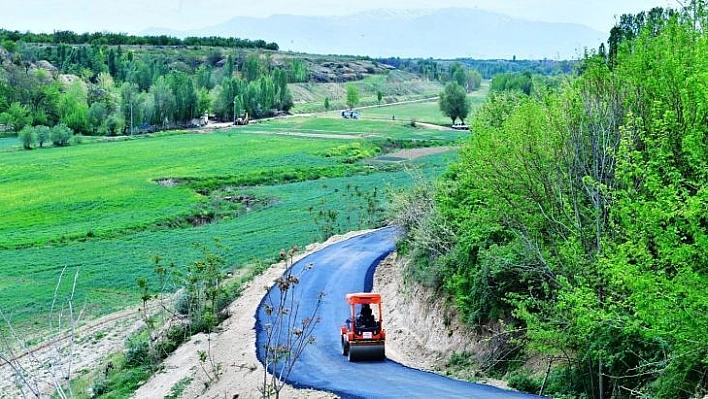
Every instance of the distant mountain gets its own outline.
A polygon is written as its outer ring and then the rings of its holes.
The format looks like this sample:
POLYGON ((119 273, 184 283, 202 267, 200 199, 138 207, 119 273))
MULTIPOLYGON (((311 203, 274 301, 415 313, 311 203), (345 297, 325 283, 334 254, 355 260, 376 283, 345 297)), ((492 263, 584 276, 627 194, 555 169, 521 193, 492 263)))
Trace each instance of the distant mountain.
POLYGON ((277 42, 282 50, 321 54, 368 55, 374 57, 398 56, 409 57, 500 59, 510 59, 515 56, 519 59, 574 59, 582 55, 584 48, 595 48, 607 38, 606 34, 578 24, 548 23, 513 18, 506 15, 468 8, 449 8, 436 10, 420 11, 376 10, 345 16, 310 16, 274 15, 267 18, 237 17, 218 25, 190 31, 178 31, 151 27, 140 34, 159 35, 164 34, 178 37, 195 36, 218 36, 260 39, 277 42))

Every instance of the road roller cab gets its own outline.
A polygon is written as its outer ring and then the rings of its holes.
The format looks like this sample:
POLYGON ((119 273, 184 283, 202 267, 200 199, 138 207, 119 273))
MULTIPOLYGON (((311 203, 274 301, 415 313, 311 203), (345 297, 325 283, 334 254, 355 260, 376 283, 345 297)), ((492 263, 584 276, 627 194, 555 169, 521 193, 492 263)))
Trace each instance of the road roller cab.
POLYGON ((348 357, 349 361, 360 361, 381 360, 385 359, 385 331, 383 327, 383 322, 381 300, 381 295, 377 293, 351 293, 346 295, 346 301, 350 308, 350 313, 349 317, 341 328, 341 343, 343 355, 348 357))

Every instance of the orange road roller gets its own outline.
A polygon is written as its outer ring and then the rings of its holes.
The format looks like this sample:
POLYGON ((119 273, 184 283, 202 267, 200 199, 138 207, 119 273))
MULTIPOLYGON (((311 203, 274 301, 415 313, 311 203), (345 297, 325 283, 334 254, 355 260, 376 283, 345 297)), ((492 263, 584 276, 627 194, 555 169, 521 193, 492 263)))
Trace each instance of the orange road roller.
POLYGON ((383 325, 381 295, 377 293, 348 293, 346 297, 346 302, 351 307, 350 316, 341 327, 341 340, 342 352, 351 362, 360 361, 372 361, 385 359, 385 332, 383 325))

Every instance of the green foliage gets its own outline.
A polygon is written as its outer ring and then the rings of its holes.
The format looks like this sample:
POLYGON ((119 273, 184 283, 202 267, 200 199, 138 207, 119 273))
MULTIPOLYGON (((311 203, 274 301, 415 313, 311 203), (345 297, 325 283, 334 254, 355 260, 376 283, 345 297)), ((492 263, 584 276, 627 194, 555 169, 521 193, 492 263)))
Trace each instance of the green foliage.
POLYGON ((457 83, 453 82, 446 85, 444 91, 440 93, 439 100, 439 104, 441 112, 452 119, 453 124, 458 118, 463 122, 469 113, 471 108, 471 104, 464 89, 457 83))
POLYGON ((26 126, 32 124, 32 117, 27 106, 23 105, 18 102, 13 102, 6 111, 0 114, 0 124, 6 125, 16 132, 20 131, 26 126))
POLYGON ((308 72, 307 67, 304 61, 296 58, 291 61, 289 73, 290 78, 290 82, 297 83, 306 82, 308 78, 308 72))
POLYGON ((532 75, 528 72, 522 73, 508 73, 495 75, 492 79, 490 90, 493 92, 514 91, 518 91, 527 95, 530 95, 533 89, 532 75))
POLYGON ((126 339, 125 346, 126 346, 124 358, 125 364, 130 367, 146 366, 151 365, 154 361, 150 353, 150 338, 148 334, 144 332, 132 335, 126 339))
POLYGON ((524 392, 535 394, 539 393, 541 386, 542 381, 538 377, 533 377, 524 372, 520 372, 511 375, 507 380, 508 386, 519 391, 524 392))
POLYGON ((44 144, 50 141, 51 134, 51 130, 48 126, 44 126, 40 125, 41 126, 35 126, 34 131, 35 129, 36 135, 37 143, 40 148, 42 148, 44 144))
MULTIPOLYGON (((432 282, 442 287, 465 317, 476 323, 499 319, 510 320, 525 332, 526 348, 563 361, 549 378, 547 393, 592 397, 624 397, 630 394, 666 398, 687 398, 703 395, 706 389, 708 311, 708 272, 706 214, 708 207, 708 153, 705 131, 707 89, 703 83, 703 66, 708 66, 705 32, 700 28, 708 18, 700 1, 681 14, 656 11, 617 46, 616 57, 590 56, 582 63, 582 74, 561 84, 527 75, 499 76, 492 83, 493 94, 486 105, 479 110, 472 126, 475 133, 464 147, 459 162, 448 170, 424 219, 412 224, 403 247, 420 262, 413 270, 416 277, 433 276, 432 282)), ((511 377, 513 384, 535 392, 539 382, 522 372, 511 377)))
POLYGON ((81 82, 77 81, 69 86, 65 94, 59 99, 59 111, 60 117, 63 123, 77 133, 83 133, 88 132, 89 126, 89 108, 87 102, 87 93, 81 82))
POLYGON ((34 148, 37 142, 37 135, 35 129, 31 126, 26 126, 18 133, 18 137, 24 149, 28 150, 34 148))
POLYGON ((61 124, 55 126, 51 128, 50 139, 54 146, 61 147, 67 146, 71 144, 71 140, 73 136, 73 131, 66 125, 61 124))
POLYGON ((352 109, 358 105, 360 100, 360 94, 358 88, 355 86, 350 84, 346 86, 346 103, 349 108, 352 109))

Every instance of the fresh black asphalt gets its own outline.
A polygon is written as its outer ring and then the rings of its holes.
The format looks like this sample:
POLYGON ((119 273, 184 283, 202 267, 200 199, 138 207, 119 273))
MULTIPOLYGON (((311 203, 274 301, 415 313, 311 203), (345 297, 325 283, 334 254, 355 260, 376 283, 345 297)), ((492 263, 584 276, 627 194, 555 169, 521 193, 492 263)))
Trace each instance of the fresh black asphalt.
MULTIPOLYGON (((350 363, 341 353, 339 329, 349 314, 349 308, 345 301, 345 293, 370 291, 373 284, 373 274, 378 263, 395 249, 396 229, 389 227, 351 238, 329 246, 302 259, 292 266, 292 274, 297 275, 310 264, 311 269, 304 272, 296 290, 299 301, 301 315, 310 313, 320 291, 326 294, 319 315, 321 319, 314 331, 315 342, 308 346, 296 364, 287 382, 296 387, 329 391, 345 398, 531 398, 536 396, 509 391, 489 386, 456 380, 432 373, 409 368, 390 360, 371 362, 350 363)), ((265 333, 261 324, 267 320, 263 306, 259 306, 256 325, 257 335, 257 356, 263 363, 265 333)), ((274 289, 270 295, 277 299, 280 290, 274 289)), ((386 312, 384 297, 384 324, 386 312)))

